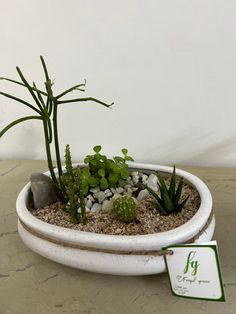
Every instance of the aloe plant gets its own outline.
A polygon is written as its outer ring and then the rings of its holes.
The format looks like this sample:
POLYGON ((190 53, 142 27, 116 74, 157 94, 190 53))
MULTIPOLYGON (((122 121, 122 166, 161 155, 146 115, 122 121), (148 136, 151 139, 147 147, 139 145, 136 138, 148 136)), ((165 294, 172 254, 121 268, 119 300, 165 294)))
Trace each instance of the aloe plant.
POLYGON ((64 104, 78 102, 85 102, 90 101, 95 102, 103 106, 110 108, 114 103, 107 104, 93 97, 85 97, 69 99, 63 99, 67 94, 75 90, 82 92, 85 91, 86 82, 75 85, 57 95, 54 95, 52 87, 53 83, 49 76, 46 64, 42 56, 40 57, 45 77, 45 90, 38 89, 35 83, 30 84, 26 79, 19 67, 15 67, 21 80, 16 80, 4 77, 0 77, 2 79, 21 86, 27 89, 32 97, 34 102, 34 104, 29 103, 29 102, 10 94, 0 91, 0 95, 11 99, 28 107, 34 111, 37 115, 31 115, 15 120, 0 131, 0 138, 12 127, 22 122, 29 120, 41 120, 43 124, 46 151, 49 171, 58 191, 59 196, 63 201, 64 195, 64 187, 61 179, 62 173, 62 165, 60 155, 60 151, 58 133, 57 117, 58 107, 64 104), (52 150, 51 146, 54 141, 54 146, 58 171, 58 180, 55 174, 51 151, 52 150))
POLYGON ((160 196, 152 189, 151 188, 147 186, 146 188, 149 192, 155 199, 156 202, 154 204, 155 206, 162 214, 167 215, 171 213, 176 213, 181 211, 185 205, 188 200, 189 196, 187 196, 181 203, 180 201, 182 193, 184 182, 183 178, 181 177, 179 181, 178 185, 176 185, 176 174, 175 167, 174 165, 169 187, 166 184, 164 178, 159 174, 161 173, 157 172, 157 175, 159 182, 158 184, 160 192, 160 196))

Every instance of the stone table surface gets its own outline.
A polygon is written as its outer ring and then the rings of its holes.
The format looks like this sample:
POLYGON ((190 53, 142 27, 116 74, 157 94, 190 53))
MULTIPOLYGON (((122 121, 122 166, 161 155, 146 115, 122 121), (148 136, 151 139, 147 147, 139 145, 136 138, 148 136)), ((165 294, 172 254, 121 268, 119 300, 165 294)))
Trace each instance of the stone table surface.
POLYGON ((218 313, 231 314, 236 313, 236 169, 185 167, 179 167, 188 170, 197 175, 206 182, 212 193, 217 226, 214 238, 218 241, 226 298, 226 303, 184 299, 172 296, 170 290, 167 274, 136 277, 127 277, 107 275, 86 272, 64 266, 44 258, 28 249, 19 238, 17 231, 17 218, 15 208, 15 201, 18 193, 27 182, 31 173, 47 170, 46 161, 1 160, 0 165, 0 270, 0 314, 29 314, 50 313, 107 314, 111 313, 120 314, 145 313, 149 314, 156 313, 170 314, 185 313, 197 314, 210 313, 218 313))

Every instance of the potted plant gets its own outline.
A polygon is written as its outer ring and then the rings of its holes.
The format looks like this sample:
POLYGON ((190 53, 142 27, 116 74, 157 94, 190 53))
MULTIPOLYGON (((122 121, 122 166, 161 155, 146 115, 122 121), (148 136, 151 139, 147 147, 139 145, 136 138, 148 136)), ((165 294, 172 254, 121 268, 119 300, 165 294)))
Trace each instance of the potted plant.
POLYGON ((19 68, 17 70, 21 80, 3 79, 28 89, 36 105, 1 91, 0 94, 29 107, 38 115, 24 117, 11 123, 0 132, 0 137, 12 127, 21 122, 31 119, 41 120, 43 124, 46 151, 49 171, 45 175, 33 174, 29 183, 22 190, 18 196, 16 206, 18 218, 18 231, 21 238, 26 245, 36 252, 48 258, 63 264, 90 271, 112 274, 125 275, 142 275, 159 273, 165 271, 163 255, 170 253, 161 249, 171 244, 207 241, 211 239, 215 228, 215 220, 212 211, 212 202, 211 195, 206 185, 197 177, 185 171, 171 167, 133 162, 133 158, 129 156, 127 148, 122 149, 122 155, 109 158, 101 153, 101 145, 94 146, 94 154, 85 156, 84 162, 76 165, 72 164, 69 144, 66 146, 65 155, 66 167, 62 166, 57 128, 57 111, 59 106, 71 102, 92 101, 108 108, 112 106, 92 97, 86 98, 63 99, 67 94, 75 90, 84 91, 85 82, 74 86, 56 96, 53 93, 52 84, 43 57, 40 56, 45 75, 45 90, 38 89, 35 83, 31 84, 27 81, 19 68), (57 168, 54 167, 51 155, 52 144, 54 144, 57 168), (44 193, 49 195, 42 207, 41 197, 44 193))

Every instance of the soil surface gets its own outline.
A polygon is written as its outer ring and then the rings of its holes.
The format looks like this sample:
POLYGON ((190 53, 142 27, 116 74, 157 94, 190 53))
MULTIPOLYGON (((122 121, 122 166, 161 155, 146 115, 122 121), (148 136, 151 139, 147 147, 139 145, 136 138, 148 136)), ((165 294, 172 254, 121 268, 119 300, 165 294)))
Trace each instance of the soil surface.
POLYGON ((102 211, 98 212, 87 212, 88 223, 84 225, 81 223, 75 225, 70 222, 70 215, 66 212, 62 210, 63 206, 62 202, 58 202, 42 209, 31 210, 31 213, 36 217, 48 223, 67 228, 102 234, 119 235, 138 235, 151 234, 171 230, 185 223, 195 215, 200 205, 200 197, 196 189, 186 183, 184 185, 181 199, 185 199, 189 194, 189 198, 185 206, 182 211, 176 214, 171 214, 167 216, 162 215, 153 205, 154 200, 151 196, 139 203, 137 207, 137 222, 125 223, 119 220, 113 211, 107 212, 102 211))

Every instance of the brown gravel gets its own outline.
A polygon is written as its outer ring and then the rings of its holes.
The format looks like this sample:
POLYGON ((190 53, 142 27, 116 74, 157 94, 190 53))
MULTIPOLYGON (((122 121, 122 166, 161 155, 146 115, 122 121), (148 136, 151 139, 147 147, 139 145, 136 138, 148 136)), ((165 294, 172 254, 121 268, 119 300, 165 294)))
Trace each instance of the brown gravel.
POLYGON ((192 218, 197 211, 200 205, 200 197, 197 191, 191 186, 185 183, 182 195, 183 200, 188 195, 190 195, 189 199, 187 203, 180 213, 164 216, 160 214, 158 210, 154 209, 152 205, 154 199, 151 197, 139 203, 137 210, 137 221, 132 223, 125 223, 119 220, 113 212, 91 212, 87 213, 88 222, 85 226, 81 223, 75 225, 70 222, 70 215, 62 210, 62 203, 58 202, 42 209, 39 209, 31 211, 34 216, 48 223, 67 228, 96 233, 116 235, 140 235, 156 233, 173 229, 187 222, 191 218, 192 218))

